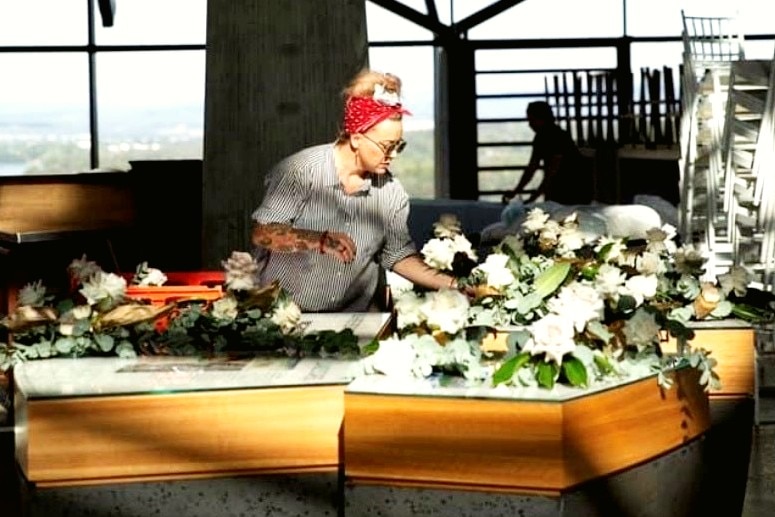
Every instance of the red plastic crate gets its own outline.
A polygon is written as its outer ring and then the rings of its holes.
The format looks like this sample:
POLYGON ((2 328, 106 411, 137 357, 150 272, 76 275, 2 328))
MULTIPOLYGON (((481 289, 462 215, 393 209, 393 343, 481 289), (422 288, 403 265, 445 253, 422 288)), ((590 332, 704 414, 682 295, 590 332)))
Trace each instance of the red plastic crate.
MULTIPOLYGON (((175 272, 165 273, 168 279, 164 286, 145 286, 127 285, 126 297, 147 301, 155 305, 163 305, 183 300, 201 300, 210 301, 220 299, 224 294, 222 285, 225 281, 225 273, 221 271, 198 271, 194 272, 175 272)), ((123 276, 129 283, 134 275, 126 272, 123 276)))

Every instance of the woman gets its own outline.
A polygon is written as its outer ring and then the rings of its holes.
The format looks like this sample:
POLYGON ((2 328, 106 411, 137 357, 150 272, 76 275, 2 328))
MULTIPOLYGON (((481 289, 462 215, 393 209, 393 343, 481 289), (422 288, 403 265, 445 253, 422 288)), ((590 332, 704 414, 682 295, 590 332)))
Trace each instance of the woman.
POLYGON ((400 104, 400 78, 368 70, 360 73, 343 92, 345 100, 343 128, 336 142, 306 148, 283 160, 270 171, 266 183, 266 193, 261 205, 253 214, 254 226, 252 240, 257 247, 262 284, 276 279, 304 311, 368 311, 383 269, 390 270, 421 286, 432 289, 455 287, 455 278, 428 267, 417 253, 408 231, 409 198, 405 190, 389 170, 392 161, 404 148, 402 117, 410 113, 400 104))

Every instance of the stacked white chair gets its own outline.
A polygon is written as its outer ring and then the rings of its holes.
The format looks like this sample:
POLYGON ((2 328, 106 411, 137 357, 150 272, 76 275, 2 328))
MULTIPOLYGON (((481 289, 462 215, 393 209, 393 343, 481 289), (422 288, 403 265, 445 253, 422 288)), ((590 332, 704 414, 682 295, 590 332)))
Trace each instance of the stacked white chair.
POLYGON ((680 184, 679 234, 683 240, 699 246, 708 253, 711 272, 716 274, 728 268, 732 261, 731 231, 728 223, 729 201, 725 198, 728 182, 723 143, 726 135, 725 128, 727 100, 732 64, 744 58, 743 38, 734 17, 687 16, 682 10, 683 25, 684 61, 682 83, 682 99, 680 184))
POLYGON ((775 160, 775 59, 769 60, 752 60, 736 63, 732 71, 732 81, 727 109, 727 126, 731 129, 724 135, 727 148, 726 164, 730 174, 730 226, 732 238, 734 263, 745 266, 754 273, 757 287, 772 291, 775 268, 775 197, 774 189, 775 160))

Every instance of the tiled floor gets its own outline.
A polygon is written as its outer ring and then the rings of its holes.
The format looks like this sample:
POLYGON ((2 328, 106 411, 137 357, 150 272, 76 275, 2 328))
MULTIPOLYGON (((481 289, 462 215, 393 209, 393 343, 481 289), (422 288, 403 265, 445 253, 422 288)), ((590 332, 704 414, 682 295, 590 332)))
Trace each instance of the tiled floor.
POLYGON ((754 431, 753 443, 749 471, 745 502, 742 517, 772 517, 775 513, 775 397, 762 397, 760 408, 760 424, 754 431))

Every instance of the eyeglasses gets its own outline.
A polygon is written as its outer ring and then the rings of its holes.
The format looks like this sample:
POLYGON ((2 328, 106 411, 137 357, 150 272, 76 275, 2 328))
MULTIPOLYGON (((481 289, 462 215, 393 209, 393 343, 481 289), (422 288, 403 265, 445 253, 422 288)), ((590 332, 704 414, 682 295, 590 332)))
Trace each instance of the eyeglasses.
POLYGON ((362 136, 379 147, 386 156, 391 156, 395 153, 396 155, 401 153, 405 148, 407 144, 406 140, 401 139, 395 142, 389 144, 385 144, 381 142, 376 141, 369 137, 365 134, 361 133, 361 137, 362 136))

